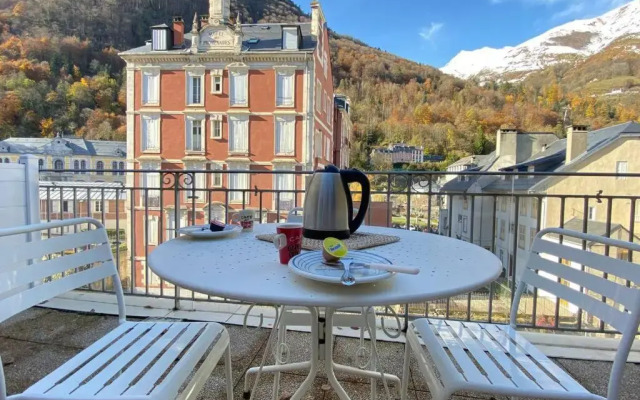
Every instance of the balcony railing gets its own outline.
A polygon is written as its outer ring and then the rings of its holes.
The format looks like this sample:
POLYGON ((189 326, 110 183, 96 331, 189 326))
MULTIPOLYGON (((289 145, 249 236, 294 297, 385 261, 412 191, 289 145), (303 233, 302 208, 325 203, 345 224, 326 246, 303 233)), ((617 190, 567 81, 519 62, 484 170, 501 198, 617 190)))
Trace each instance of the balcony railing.
MULTIPOLYGON (((436 172, 368 172, 372 185, 372 202, 364 224, 423 231, 452 237, 474 243, 491 251, 503 261, 503 275, 490 286, 462 295, 427 303, 398 305, 379 309, 381 315, 401 315, 406 320, 418 317, 448 318, 471 321, 507 322, 513 294, 519 272, 524 265, 533 236, 544 227, 555 226, 638 242, 636 231, 640 226, 640 174, 587 173, 436 172)), ((286 221, 288 211, 303 204, 304 186, 311 172, 246 170, 238 171, 202 171, 174 170, 152 171, 126 170, 126 182, 122 186, 103 188, 75 183, 67 188, 64 182, 57 182, 55 187, 40 188, 42 220, 91 216, 100 220, 111 230, 115 255, 125 290, 130 295, 172 298, 180 307, 180 300, 235 302, 229 299, 215 298, 179 288, 154 276, 146 264, 147 255, 159 244, 175 237, 177 229, 186 225, 201 224, 213 219, 229 221, 235 211, 253 208, 259 223, 286 221), (292 187, 274 188, 277 182, 294 182, 292 187), (292 180, 278 180, 275 175, 295 175, 292 180)), ((521 327, 587 333, 614 333, 613 329, 591 315, 570 304, 566 304, 544 293, 531 291, 521 301, 518 320, 521 327)), ((572 243, 577 247, 638 263, 636 254, 608 248, 591 248, 589 242, 572 243)), ((109 283, 88 288, 97 291, 109 290, 109 283)), ((360 193, 358 187, 353 187, 356 208, 360 193)), ((70 171, 44 171, 48 177, 70 171)), ((98 171, 84 171, 94 176, 98 171)))

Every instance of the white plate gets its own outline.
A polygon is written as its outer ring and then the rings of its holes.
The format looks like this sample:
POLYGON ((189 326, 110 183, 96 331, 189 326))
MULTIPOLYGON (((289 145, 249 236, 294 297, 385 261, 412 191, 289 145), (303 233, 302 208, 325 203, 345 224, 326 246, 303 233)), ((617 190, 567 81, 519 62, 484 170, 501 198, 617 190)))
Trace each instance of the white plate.
POLYGON ((225 230, 216 232, 210 231, 210 225, 199 225, 197 226, 192 226, 179 229, 177 233, 183 234, 192 238, 203 239, 216 239, 229 237, 233 237, 240 233, 243 229, 239 226, 233 225, 226 225, 225 230))
MULTIPOLYGON (((292 258, 287 266, 296 274, 313 280, 330 283, 341 284, 341 278, 344 272, 344 268, 330 266, 323 263, 324 260, 321 251, 303 253, 292 258)), ((350 270, 355 279, 357 284, 370 283, 390 278, 396 274, 386 271, 357 267, 350 270)), ((382 264, 392 264, 392 262, 385 258, 369 252, 361 251, 349 251, 347 257, 353 259, 353 262, 360 262, 382 264)))

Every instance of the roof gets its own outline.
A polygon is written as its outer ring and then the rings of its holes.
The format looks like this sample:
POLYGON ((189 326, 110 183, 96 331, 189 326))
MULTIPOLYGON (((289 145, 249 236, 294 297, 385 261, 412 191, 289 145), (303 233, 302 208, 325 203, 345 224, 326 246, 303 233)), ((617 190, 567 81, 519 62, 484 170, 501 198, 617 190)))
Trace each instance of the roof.
POLYGON ((545 177, 536 176, 529 178, 519 177, 513 180, 511 176, 504 179, 494 176, 494 180, 490 183, 485 185, 483 188, 484 191, 489 192, 503 193, 506 192, 526 192, 533 186, 541 181, 545 177))
MULTIPOLYGON (((586 233, 597 236, 607 236, 607 224, 604 222, 588 220, 587 223, 587 228, 586 233)), ((579 218, 574 218, 564 223, 563 229, 579 232, 584 232, 584 220, 579 218)), ((573 237, 564 236, 563 241, 581 244, 583 240, 573 237)), ((610 235, 623 227, 619 224, 611 224, 610 235)), ((558 238, 558 235, 554 234, 549 234, 550 237, 558 238)))
POLYGON ((56 138, 11 138, 0 141, 0 153, 63 156, 94 156, 117 157, 126 158, 126 142, 87 140, 75 137, 58 137, 56 138))
POLYGON ((40 181, 39 196, 40 200, 60 200, 62 195, 62 200, 79 201, 86 201, 89 196, 91 200, 115 200, 117 195, 119 200, 126 200, 126 191, 121 183, 113 182, 62 182, 58 183, 56 182, 40 181))
MULTIPOLYGON (((458 175, 459 178, 453 179, 443 185, 441 189, 442 192, 466 192, 473 184, 477 183, 482 186, 498 178, 494 176, 464 175, 458 175)), ((475 156, 475 160, 476 162, 474 166, 465 170, 467 172, 475 172, 486 171, 491 168, 491 167, 497 158, 496 152, 495 151, 487 155, 479 156, 475 156)), ((457 165, 466 165, 468 164, 461 163, 457 165)))
MULTIPOLYGON (((286 23, 267 23, 263 24, 242 24, 243 39, 242 52, 270 52, 281 51, 292 52, 292 50, 283 50, 283 28, 296 26, 299 27, 302 35, 302 41, 301 48, 296 51, 307 52, 313 52, 317 45, 317 40, 311 33, 311 23, 300 23, 296 24, 286 23), (258 39, 257 43, 253 43, 255 39, 258 39)), ((190 52, 192 37, 190 32, 185 35, 185 42, 182 48, 177 48, 166 51, 153 51, 150 42, 142 46, 125 51, 120 54, 125 55, 154 54, 177 54, 190 52)))

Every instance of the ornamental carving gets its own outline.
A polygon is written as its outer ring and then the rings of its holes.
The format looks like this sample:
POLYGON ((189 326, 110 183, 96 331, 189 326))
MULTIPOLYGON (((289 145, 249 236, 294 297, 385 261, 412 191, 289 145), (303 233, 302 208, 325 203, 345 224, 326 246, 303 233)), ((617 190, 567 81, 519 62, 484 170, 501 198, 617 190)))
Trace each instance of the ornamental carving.
POLYGON ((211 52, 214 51, 234 51, 238 52, 241 50, 242 36, 231 29, 227 28, 222 29, 214 27, 207 27, 200 33, 199 51, 211 52))

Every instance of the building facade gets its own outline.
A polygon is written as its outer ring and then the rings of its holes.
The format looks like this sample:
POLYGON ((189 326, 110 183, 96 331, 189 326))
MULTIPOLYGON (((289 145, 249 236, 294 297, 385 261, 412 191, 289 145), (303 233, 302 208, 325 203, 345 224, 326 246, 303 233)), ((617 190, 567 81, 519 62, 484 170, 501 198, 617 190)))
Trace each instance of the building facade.
MULTIPOLYGON (((173 26, 159 25, 151 28, 152 40, 144 46, 120 53, 127 65, 127 146, 131 168, 147 170, 180 170, 197 171, 188 184, 194 191, 178 201, 179 212, 160 205, 176 203, 171 194, 159 191, 163 177, 159 174, 128 176, 128 184, 150 189, 131 199, 136 237, 136 254, 145 254, 145 247, 173 237, 176 228, 190 222, 202 223, 210 218, 227 219, 237 210, 254 209, 259 219, 273 221, 288 210, 302 204, 302 197, 285 192, 254 196, 251 189, 286 191, 303 190, 306 179, 290 174, 252 174, 263 171, 301 171, 324 167, 333 162, 333 84, 327 24, 319 2, 312 2, 312 21, 308 23, 286 24, 241 24, 239 15, 232 21, 229 0, 211 0, 208 18, 195 16, 191 34, 186 34, 183 18, 174 18, 173 26), (242 171, 247 173, 196 173, 215 170, 226 171, 242 171), (143 233, 148 228, 159 237, 146 239, 143 233)), ((139 268, 143 270, 144 259, 138 258, 139 268)))
POLYGON ((335 95, 334 100, 334 121, 333 125, 334 129, 334 146, 333 163, 340 168, 348 168, 350 164, 350 156, 353 127, 351 119, 351 109, 350 100, 347 96, 341 95, 335 95))
POLYGON ((394 144, 384 148, 379 148, 373 149, 371 156, 374 157, 381 157, 386 161, 395 164, 420 163, 424 162, 424 149, 421 147, 411 146, 404 144, 394 144))
POLYGON ((56 170, 52 173, 41 172, 40 180, 49 181, 104 182, 119 182, 124 183, 127 156, 126 149, 126 142, 86 140, 82 138, 59 136, 55 138, 11 138, 0 141, 0 163, 15 163, 22 154, 31 154, 38 158, 39 165, 41 170, 56 170), (87 172, 87 170, 94 170, 94 172, 87 172))

